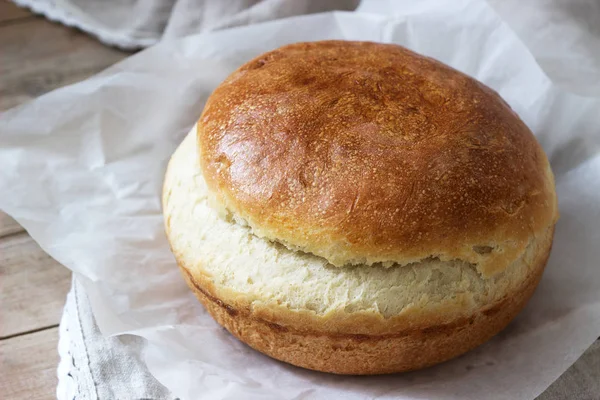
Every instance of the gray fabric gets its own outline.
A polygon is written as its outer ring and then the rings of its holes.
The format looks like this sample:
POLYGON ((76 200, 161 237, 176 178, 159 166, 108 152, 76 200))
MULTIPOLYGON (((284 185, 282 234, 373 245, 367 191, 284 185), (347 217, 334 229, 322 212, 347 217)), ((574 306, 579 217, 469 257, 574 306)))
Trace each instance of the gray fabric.
POLYGON ((71 290, 68 295, 61 322, 59 347, 60 361, 58 370, 59 384, 57 388, 57 399, 99 400, 110 399, 142 399, 173 400, 174 396, 150 374, 142 360, 142 351, 144 347, 144 340, 138 336, 126 335, 104 338, 95 322, 89 302, 83 288, 76 278, 73 278, 71 290))
POLYGON ((30 9, 51 19, 70 26, 74 26, 95 36, 104 43, 126 49, 131 49, 149 46, 164 38, 185 36, 191 34, 267 21, 275 19, 334 10, 355 10, 360 0, 201 0, 12 0, 17 4, 30 9))

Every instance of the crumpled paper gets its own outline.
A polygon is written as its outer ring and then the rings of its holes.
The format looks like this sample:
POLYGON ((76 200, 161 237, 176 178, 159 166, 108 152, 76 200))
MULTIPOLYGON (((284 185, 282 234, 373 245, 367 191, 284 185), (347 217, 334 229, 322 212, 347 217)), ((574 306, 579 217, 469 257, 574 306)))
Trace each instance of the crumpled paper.
MULTIPOLYGON (((531 399, 539 394, 573 363, 600 333, 600 98, 579 96, 561 89, 546 76, 526 47, 487 3, 477 0, 412 2, 404 0, 393 3, 394 14, 332 13, 306 16, 163 42, 116 65, 91 79, 50 93, 22 107, 3 113, 0 120, 0 208, 21 223, 46 252, 77 274, 88 294, 99 326, 105 335, 128 333, 144 337, 148 341, 144 357, 151 373, 181 399, 367 399, 531 399), (550 158, 556 178, 561 217, 556 229, 554 248, 542 282, 528 306, 507 329, 489 342, 462 357, 422 371, 377 377, 346 377, 313 372, 286 365, 255 352, 221 329, 196 301, 179 274, 164 235, 160 199, 163 176, 168 158, 198 117, 208 95, 234 68, 260 53, 291 42, 336 38, 398 43, 442 61, 481 80, 499 92, 533 130, 550 158)), ((382 4, 374 0, 368 4, 371 12, 382 4)), ((565 51, 562 58, 578 57, 565 51)))

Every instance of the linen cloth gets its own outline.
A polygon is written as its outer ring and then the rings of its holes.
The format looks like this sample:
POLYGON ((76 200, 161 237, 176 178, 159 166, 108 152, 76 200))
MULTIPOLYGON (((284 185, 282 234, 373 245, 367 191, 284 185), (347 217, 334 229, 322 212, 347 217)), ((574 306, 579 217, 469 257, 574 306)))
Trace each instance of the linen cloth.
POLYGON ((144 341, 139 336, 125 335, 114 337, 104 337, 96 325, 89 302, 83 289, 74 276, 64 309, 59 329, 59 341, 58 348, 60 360, 57 372, 59 380, 56 397, 60 400, 94 400, 117 399, 121 400, 138 399, 169 400, 176 399, 146 369, 141 357, 144 341))
POLYGON ((298 15, 337 10, 354 10, 361 0, 12 0, 18 5, 29 8, 34 12, 43 15, 49 19, 70 26, 78 28, 95 36, 103 43, 125 49, 135 49, 150 46, 163 38, 176 37, 261 22, 298 15))

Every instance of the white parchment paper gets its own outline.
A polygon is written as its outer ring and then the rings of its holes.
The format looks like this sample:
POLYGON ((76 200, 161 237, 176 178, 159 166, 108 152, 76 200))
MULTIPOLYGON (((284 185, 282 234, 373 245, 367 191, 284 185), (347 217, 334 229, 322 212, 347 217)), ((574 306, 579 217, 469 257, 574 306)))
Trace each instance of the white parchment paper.
MULTIPOLYGON (((120 63, 94 78, 50 93, 25 106, 4 113, 0 119, 0 208, 14 217, 51 256, 75 272, 87 290, 99 326, 105 335, 130 333, 147 338, 145 358, 150 371, 177 396, 183 399, 364 399, 531 399, 540 393, 574 362, 600 333, 600 98, 579 96, 561 89, 546 76, 528 49, 489 5, 479 0, 368 2, 366 11, 394 9, 392 14, 332 13, 302 17, 163 42, 120 63), (334 38, 398 43, 440 60, 479 79, 500 92, 534 132, 548 154, 556 176, 561 215, 556 232, 554 248, 543 280, 529 305, 509 327, 490 342, 460 358, 423 371, 379 377, 342 377, 302 370, 265 357, 237 341, 210 318, 188 290, 169 251, 163 230, 160 194, 167 159, 201 113, 205 98, 232 70, 255 55, 287 43, 334 38)), ((562 57, 578 59, 578 55, 565 51, 562 57)))

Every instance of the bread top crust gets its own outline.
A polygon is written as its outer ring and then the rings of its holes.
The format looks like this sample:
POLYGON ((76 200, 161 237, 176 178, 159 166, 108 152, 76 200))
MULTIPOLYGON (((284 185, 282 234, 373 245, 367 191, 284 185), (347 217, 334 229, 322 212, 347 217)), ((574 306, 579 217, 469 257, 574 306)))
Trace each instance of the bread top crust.
POLYGON ((540 234, 557 220, 557 206, 553 177, 546 156, 529 129, 493 90, 444 64, 395 45, 364 42, 328 41, 289 45, 257 57, 234 72, 211 95, 198 124, 199 162, 214 204, 239 222, 248 224, 255 235, 322 257, 335 267, 351 264, 404 265, 429 258, 464 261, 475 265, 478 271, 487 276, 499 273, 522 254, 533 235, 540 234))

